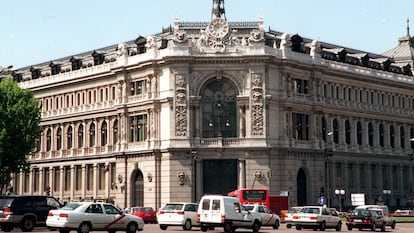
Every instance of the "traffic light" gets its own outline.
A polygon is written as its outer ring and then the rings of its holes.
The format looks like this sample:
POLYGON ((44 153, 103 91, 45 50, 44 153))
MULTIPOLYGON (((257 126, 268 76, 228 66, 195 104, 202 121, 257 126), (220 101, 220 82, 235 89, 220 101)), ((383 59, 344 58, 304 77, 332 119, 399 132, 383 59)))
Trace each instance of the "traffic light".
POLYGON ((324 187, 319 187, 318 190, 319 196, 324 196, 324 187))

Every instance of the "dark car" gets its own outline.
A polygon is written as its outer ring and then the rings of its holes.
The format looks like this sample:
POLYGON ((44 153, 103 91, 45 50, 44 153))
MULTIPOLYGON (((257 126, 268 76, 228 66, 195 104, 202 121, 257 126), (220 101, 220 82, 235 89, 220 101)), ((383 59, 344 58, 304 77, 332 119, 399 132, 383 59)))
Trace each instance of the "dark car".
POLYGON ((156 211, 151 207, 131 207, 130 214, 140 217, 144 220, 145 223, 157 223, 156 211))
POLYGON ((384 219, 382 215, 375 210, 367 209, 357 209, 351 212, 351 213, 347 218, 346 224, 348 229, 349 230, 353 230, 351 229, 356 228, 360 230, 365 229, 369 229, 374 232, 376 228, 378 228, 382 230, 380 231, 385 231, 386 224, 384 219))
POLYGON ((14 227, 20 227, 21 230, 25 232, 33 230, 34 226, 40 226, 45 225, 49 210, 56 209, 60 208, 62 206, 56 198, 50 196, 32 195, 9 195, 5 196, 0 196, 0 229, 6 232, 12 231, 14 227))

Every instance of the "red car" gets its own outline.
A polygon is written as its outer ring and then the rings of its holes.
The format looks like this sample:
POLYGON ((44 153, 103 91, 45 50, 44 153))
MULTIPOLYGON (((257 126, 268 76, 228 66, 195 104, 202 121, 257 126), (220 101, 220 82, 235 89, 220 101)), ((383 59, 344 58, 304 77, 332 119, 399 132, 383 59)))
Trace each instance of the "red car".
POLYGON ((144 220, 145 223, 157 223, 156 211, 151 207, 131 207, 130 212, 130 214, 140 217, 144 220))

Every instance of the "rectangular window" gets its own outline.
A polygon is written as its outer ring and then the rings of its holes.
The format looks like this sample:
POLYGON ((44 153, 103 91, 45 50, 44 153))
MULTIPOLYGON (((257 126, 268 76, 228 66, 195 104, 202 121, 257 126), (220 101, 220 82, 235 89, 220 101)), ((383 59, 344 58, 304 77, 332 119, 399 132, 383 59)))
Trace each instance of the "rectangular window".
POLYGON ((398 176, 398 168, 397 166, 393 166, 392 169, 392 177, 393 185, 393 189, 398 189, 399 187, 399 179, 400 181, 399 177, 401 176, 398 176))
POLYGON ((130 95, 142 95, 144 93, 144 89, 146 84, 146 80, 137 80, 139 81, 134 81, 130 83, 130 95))
POLYGON ((68 165, 67 167, 64 167, 64 191, 68 191, 70 190, 71 176, 71 169, 68 165))
POLYGON ((93 182, 94 184, 93 180, 94 176, 93 175, 93 165, 87 165, 86 170, 87 168, 87 182, 86 187, 87 185, 87 190, 90 191, 93 189, 93 182))
POLYGON ((294 91, 295 93, 304 94, 308 94, 308 80, 297 79, 293 79, 294 85, 294 91))
POLYGON ((30 173, 31 172, 28 171, 24 172, 24 193, 25 193, 29 192, 30 180, 30 173))
POLYGON ((360 188, 365 188, 366 184, 365 179, 365 169, 364 165, 360 165, 359 180, 360 178, 360 188))
POLYGON ((33 170, 33 189, 34 193, 38 193, 39 191, 40 174, 40 173, 38 168, 37 168, 33 170))
POLYGON ((352 189, 354 186, 354 173, 353 168, 354 170, 353 164, 349 164, 348 167, 348 173, 347 171, 348 178, 347 180, 349 181, 349 185, 352 189))
POLYGON ((376 170, 376 165, 371 165, 371 184, 372 186, 370 187, 375 188, 377 186, 376 177, 377 177, 376 170))
POLYGON ((136 116, 132 116, 129 118, 130 132, 130 142, 136 142, 145 141, 147 138, 147 132, 146 134, 147 128, 147 116, 145 115, 138 115, 136 116))
POLYGON ((309 140, 309 115, 296 113, 293 113, 292 116, 293 138, 297 140, 309 140))
POLYGON ((56 192, 60 191, 60 168, 58 167, 56 167, 53 169, 54 183, 53 191, 56 192))
POLYGON ((82 167, 80 165, 76 165, 75 168, 75 177, 76 175, 75 180, 76 180, 75 183, 75 190, 77 191, 81 190, 82 186, 82 167))
POLYGON ((99 190, 104 190, 105 186, 105 164, 99 164, 98 167, 99 173, 98 178, 99 176, 99 181, 98 186, 99 190))

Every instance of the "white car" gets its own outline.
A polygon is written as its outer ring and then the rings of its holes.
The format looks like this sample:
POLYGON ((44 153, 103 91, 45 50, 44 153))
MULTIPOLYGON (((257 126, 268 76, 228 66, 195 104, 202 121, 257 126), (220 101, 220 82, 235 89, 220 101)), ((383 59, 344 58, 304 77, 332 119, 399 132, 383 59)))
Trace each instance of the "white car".
POLYGON ((161 230, 166 230, 168 226, 182 226, 183 230, 191 230, 193 226, 199 226, 199 222, 197 218, 197 214, 198 204, 196 203, 168 203, 157 212, 157 218, 159 226, 161 230))
POLYGON ((60 233, 67 233, 72 230, 76 230, 79 233, 88 233, 93 230, 96 231, 106 231, 110 233, 114 233, 117 231, 124 231, 127 233, 134 233, 137 231, 142 231, 144 227, 144 222, 142 218, 124 213, 112 204, 108 203, 82 202, 74 202, 56 210, 50 210, 45 224, 51 229, 59 230, 60 233))
POLYGON ((261 217, 261 226, 272 226, 274 230, 275 229, 278 229, 280 225, 280 218, 277 214, 273 213, 273 211, 267 207, 259 204, 253 205, 247 204, 249 205, 245 205, 245 207, 248 211, 258 213, 261 217))
POLYGON ((285 223, 287 228, 291 228, 293 225, 293 214, 297 213, 304 207, 298 206, 293 206, 295 207, 291 207, 285 215, 284 220, 285 223))
POLYGON ((297 230, 301 230, 303 228, 312 229, 316 230, 319 229, 323 231, 328 228, 333 228, 337 231, 341 231, 342 222, 336 211, 332 209, 326 207, 318 206, 305 206, 297 213, 293 214, 293 223, 296 227, 297 230))

